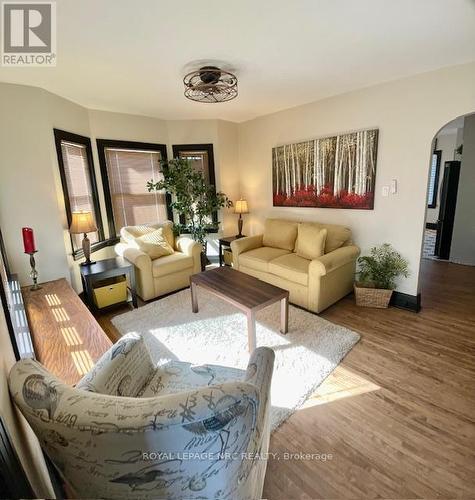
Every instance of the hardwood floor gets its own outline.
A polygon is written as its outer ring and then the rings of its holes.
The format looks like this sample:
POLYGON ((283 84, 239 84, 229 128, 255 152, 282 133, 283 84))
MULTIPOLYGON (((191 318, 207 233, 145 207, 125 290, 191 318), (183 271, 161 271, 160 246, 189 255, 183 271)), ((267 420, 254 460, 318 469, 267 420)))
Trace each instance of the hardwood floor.
MULTIPOLYGON (((339 499, 372 498, 473 498, 475 488, 475 268, 424 259, 422 267, 422 311, 418 314, 394 308, 384 310, 357 308, 352 297, 347 297, 321 314, 324 318, 359 332, 361 340, 306 404, 281 426, 271 437, 270 452, 276 456, 269 460, 263 496, 270 499, 325 498, 339 499), (287 459, 285 453, 320 454, 320 459, 287 459)), ((117 334, 109 321, 112 313, 99 318, 100 323, 114 341, 117 334)))
POLYGON ((270 451, 282 454, 286 452, 331 453, 333 459, 324 461, 269 460, 264 495, 272 499, 305 498, 438 498, 473 497, 475 490, 475 429, 474 425, 475 401, 475 268, 435 261, 423 260, 423 310, 417 314, 397 309, 382 310, 357 308, 349 296, 321 314, 326 319, 359 332, 362 336, 361 340, 303 409, 299 410, 274 433, 271 439, 270 451), (338 399, 340 390, 347 396, 338 399), (352 381, 355 395, 351 396, 352 381))

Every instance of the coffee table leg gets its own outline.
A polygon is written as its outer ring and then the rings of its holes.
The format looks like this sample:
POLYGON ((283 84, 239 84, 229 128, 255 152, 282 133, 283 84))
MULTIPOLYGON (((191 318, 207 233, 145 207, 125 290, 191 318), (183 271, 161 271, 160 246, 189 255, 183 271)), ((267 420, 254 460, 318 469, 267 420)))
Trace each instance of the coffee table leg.
POLYGON ((192 308, 192 312, 197 313, 198 311, 198 303, 196 289, 196 285, 192 282, 191 281, 190 288, 191 294, 192 308))
POLYGON ((251 353, 255 350, 256 346, 256 329, 255 314, 252 310, 247 313, 248 335, 248 344, 249 352, 251 353))
POLYGON ((282 334, 286 334, 288 331, 288 318, 289 300, 288 296, 283 299, 281 299, 281 325, 280 330, 282 334))

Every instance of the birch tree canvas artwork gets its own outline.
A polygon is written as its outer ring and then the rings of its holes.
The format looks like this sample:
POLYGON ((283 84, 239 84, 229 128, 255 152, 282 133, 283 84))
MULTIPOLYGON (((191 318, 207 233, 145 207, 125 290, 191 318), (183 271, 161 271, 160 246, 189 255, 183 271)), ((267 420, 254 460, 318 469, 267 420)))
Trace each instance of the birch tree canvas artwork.
POLYGON ((272 151, 273 189, 273 205, 277 206, 364 209, 373 209, 378 139, 378 129, 372 129, 275 147, 272 151))

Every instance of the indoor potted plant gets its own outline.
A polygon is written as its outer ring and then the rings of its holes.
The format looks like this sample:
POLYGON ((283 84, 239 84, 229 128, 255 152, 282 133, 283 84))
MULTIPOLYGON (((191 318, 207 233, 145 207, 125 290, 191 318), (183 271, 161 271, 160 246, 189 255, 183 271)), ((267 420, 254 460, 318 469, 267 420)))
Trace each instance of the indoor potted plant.
POLYGON ((386 243, 380 246, 372 248, 369 256, 363 256, 358 258, 358 280, 355 282, 354 289, 357 305, 366 307, 387 308, 393 292, 396 285, 395 281, 397 277, 402 276, 406 277, 409 275, 408 268, 408 263, 390 244, 386 243))
POLYGON ((182 158, 177 158, 161 162, 161 172, 164 178, 157 182, 149 181, 147 185, 148 191, 159 191, 164 190, 172 196, 170 205, 173 211, 178 214, 180 223, 174 223, 174 230, 176 234, 190 234, 193 239, 201 244, 203 249, 202 256, 202 267, 203 271, 207 262, 206 251, 206 235, 210 232, 217 229, 217 223, 213 223, 213 214, 223 207, 229 208, 233 205, 231 200, 222 192, 217 192, 214 186, 207 183, 202 172, 196 171, 189 160, 182 158))

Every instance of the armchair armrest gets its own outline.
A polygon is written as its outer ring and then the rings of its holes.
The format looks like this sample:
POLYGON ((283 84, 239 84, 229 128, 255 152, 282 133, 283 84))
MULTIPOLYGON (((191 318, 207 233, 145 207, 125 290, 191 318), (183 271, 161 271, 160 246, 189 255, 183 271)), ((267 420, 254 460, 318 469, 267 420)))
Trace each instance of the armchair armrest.
POLYGON ((239 265, 238 260, 238 255, 247 251, 261 247, 263 242, 263 234, 259 235, 251 236, 240 238, 231 242, 231 249, 233 256, 233 263, 236 270, 239 265))
POLYGON ((149 300, 155 297, 155 288, 152 267, 152 260, 149 255, 134 247, 130 244, 119 243, 114 247, 117 254, 123 257, 134 265, 135 269, 136 285, 137 293, 142 300, 149 300))
POLYGON ((102 394, 136 397, 155 372, 155 367, 153 361, 142 337, 135 333, 129 333, 121 338, 103 354, 92 369, 77 383, 76 388, 102 394))
POLYGON ((275 357, 275 354, 273 350, 267 347, 257 347, 252 353, 249 360, 244 380, 248 383, 252 384, 258 388, 261 396, 267 399, 269 395, 275 357))
POLYGON ((176 238, 175 243, 176 250, 185 254, 193 258, 193 273, 197 273, 201 271, 201 261, 202 245, 198 242, 187 236, 180 236, 176 238))
MULTIPOLYGON (((134 248, 128 245, 125 245, 126 248, 124 248, 121 255, 130 262, 141 271, 150 272, 151 274, 152 264, 152 260, 149 255, 143 252, 137 248, 134 248)), ((117 244, 116 249, 119 245, 123 244, 117 244)))
POLYGON ((309 268, 309 276, 324 276, 334 270, 339 268, 344 265, 356 260, 360 253, 360 248, 352 244, 347 246, 341 247, 318 258, 311 261, 309 268))
POLYGON ((202 247, 200 243, 187 236, 178 236, 175 241, 176 250, 177 250, 185 254, 190 256, 201 253, 202 247))

